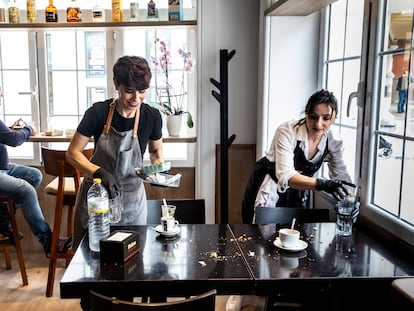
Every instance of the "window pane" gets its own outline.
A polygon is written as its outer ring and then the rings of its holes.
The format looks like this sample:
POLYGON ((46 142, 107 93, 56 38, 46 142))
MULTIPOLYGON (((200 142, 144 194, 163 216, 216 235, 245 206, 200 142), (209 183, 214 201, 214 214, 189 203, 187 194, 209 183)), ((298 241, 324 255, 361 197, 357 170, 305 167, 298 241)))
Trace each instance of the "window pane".
POLYGON ((9 32, 2 32, 0 37, 1 41, 1 56, 3 61, 0 63, 3 69, 25 69, 29 68, 29 62, 28 35, 27 31, 11 31, 9 32))
POLYGON ((404 170, 402 187, 401 208, 401 219, 402 219, 414 225, 414 211, 413 204, 414 200, 413 185, 414 160, 414 142, 410 141, 406 143, 405 155, 403 163, 403 170, 404 170))
POLYGON ((374 184, 373 199, 373 203, 395 215, 398 215, 399 198, 399 194, 401 175, 402 140, 382 135, 377 137, 377 154, 375 166, 375 175, 373 179, 374 184))

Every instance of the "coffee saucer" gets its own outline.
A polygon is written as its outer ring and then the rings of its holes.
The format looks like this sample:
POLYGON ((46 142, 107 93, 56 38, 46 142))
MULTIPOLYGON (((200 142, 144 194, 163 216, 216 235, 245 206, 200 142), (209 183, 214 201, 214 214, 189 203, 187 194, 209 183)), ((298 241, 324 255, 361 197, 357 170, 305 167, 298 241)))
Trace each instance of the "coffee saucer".
POLYGON ((302 240, 298 240, 298 242, 296 246, 290 247, 286 247, 282 245, 279 237, 278 237, 274 240, 273 244, 277 247, 281 249, 286 251, 293 252, 301 251, 307 248, 308 244, 308 243, 302 240))
POLYGON ((177 225, 173 231, 164 231, 162 225, 157 225, 155 228, 156 232, 164 236, 171 237, 177 235, 180 231, 180 227, 178 226, 177 225))

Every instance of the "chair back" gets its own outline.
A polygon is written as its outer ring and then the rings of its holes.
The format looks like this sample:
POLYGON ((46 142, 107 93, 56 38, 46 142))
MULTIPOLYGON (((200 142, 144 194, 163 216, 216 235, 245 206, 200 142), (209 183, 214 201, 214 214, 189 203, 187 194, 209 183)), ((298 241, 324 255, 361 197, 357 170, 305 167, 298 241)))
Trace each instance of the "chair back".
POLYGON ((319 209, 321 208, 304 208, 282 207, 263 207, 257 206, 255 213, 255 223, 260 224, 274 224, 284 225, 291 224, 293 218, 296 218, 296 223, 328 222, 333 221, 330 216, 330 210, 327 208, 319 209))
MULTIPOLYGON (((50 149, 46 147, 42 146, 41 148, 43 164, 45 171, 45 173, 54 176, 56 176, 62 179, 65 177, 73 177, 75 182, 75 186, 76 192, 79 187, 80 178, 84 174, 78 170, 68 163, 65 156, 66 152, 65 150, 60 150, 50 149)), ((85 156, 89 159, 92 155, 94 149, 85 149, 83 152, 85 156)))
POLYGON ((208 292, 189 298, 167 302, 157 303, 138 303, 121 300, 103 295, 91 290, 90 291, 90 311, 131 311, 136 310, 145 311, 143 310, 152 311, 195 311, 193 310, 202 311, 215 311, 215 306, 216 290, 212 290, 208 292))
MULTIPOLYGON (((167 204, 176 205, 175 217, 180 223, 185 224, 205 224, 205 199, 185 199, 183 200, 167 200, 167 204)), ((161 216, 161 206, 164 202, 161 200, 147 200, 148 211, 147 224, 159 224, 161 216)))

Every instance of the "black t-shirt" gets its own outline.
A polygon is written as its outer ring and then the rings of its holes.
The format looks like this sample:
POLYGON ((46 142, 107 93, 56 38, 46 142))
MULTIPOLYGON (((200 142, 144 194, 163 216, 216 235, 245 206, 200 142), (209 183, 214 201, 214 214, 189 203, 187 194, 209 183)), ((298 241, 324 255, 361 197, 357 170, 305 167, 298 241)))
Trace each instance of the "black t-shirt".
MULTIPOLYGON (((149 140, 159 140, 162 136, 162 120, 161 115, 158 109, 144 103, 142 103, 140 107, 140 117, 138 129, 138 136, 141 152, 144 155, 148 141, 149 140)), ((109 111, 110 104, 113 99, 109 99, 103 102, 97 102, 87 109, 83 118, 78 126, 77 131, 81 134, 88 137, 94 137, 95 145, 103 131, 109 111)), ((135 118, 125 118, 119 114, 115 108, 111 125, 114 129, 120 132, 128 131, 133 129, 135 118)))

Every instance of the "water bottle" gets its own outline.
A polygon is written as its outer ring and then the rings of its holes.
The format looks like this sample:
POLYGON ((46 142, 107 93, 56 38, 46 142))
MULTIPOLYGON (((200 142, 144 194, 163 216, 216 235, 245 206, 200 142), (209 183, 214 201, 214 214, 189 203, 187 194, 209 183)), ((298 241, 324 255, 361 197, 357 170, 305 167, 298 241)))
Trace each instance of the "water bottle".
POLYGON ((100 240, 109 236, 110 232, 109 205, 109 198, 108 193, 105 188, 101 183, 101 179, 98 178, 93 179, 93 185, 89 189, 87 195, 87 200, 89 219, 88 225, 89 241, 89 247, 91 251, 98 252, 100 251, 100 240))

